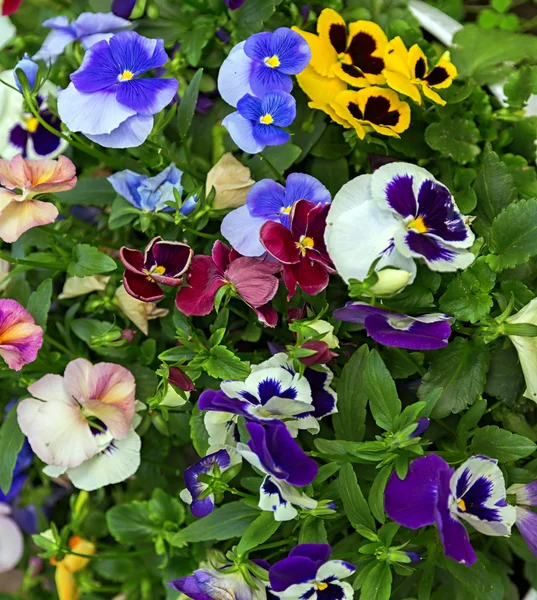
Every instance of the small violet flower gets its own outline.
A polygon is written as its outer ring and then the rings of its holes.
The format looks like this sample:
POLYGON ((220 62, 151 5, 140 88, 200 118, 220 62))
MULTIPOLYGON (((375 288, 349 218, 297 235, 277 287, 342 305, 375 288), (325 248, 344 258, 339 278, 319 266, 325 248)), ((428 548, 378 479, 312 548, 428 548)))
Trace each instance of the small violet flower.
POLYGON ((18 371, 26 364, 33 362, 36 358, 43 341, 43 329, 35 323, 34 319, 27 310, 14 300, 10 299, 0 299, 0 355, 4 360, 9 368, 18 371))
POLYGON ((112 10, 113 14, 117 16, 125 19, 129 19, 135 7, 137 0, 113 0, 112 6, 112 10))
POLYGON ((237 107, 240 100, 246 95, 252 95, 261 98, 269 92, 279 91, 289 93, 293 86, 291 75, 296 75, 305 69, 311 59, 311 52, 307 43, 300 35, 288 28, 280 28, 272 32, 264 32, 252 35, 247 40, 236 45, 224 61, 220 69, 218 77, 218 90, 222 98, 233 107, 237 107))
POLYGON ((448 315, 437 313, 412 317, 360 302, 349 302, 342 308, 335 310, 333 314, 334 318, 343 321, 363 324, 368 335, 377 342, 388 346, 416 350, 433 350, 447 346, 451 331, 451 325, 454 319, 448 315))
POLYGON ((199 481, 200 475, 216 476, 229 468, 231 464, 230 455, 226 450, 220 450, 203 458, 185 470, 183 476, 186 487, 180 494, 181 499, 186 503, 190 505, 191 512, 196 517, 205 517, 213 511, 215 506, 215 497, 213 492, 200 500, 200 496, 208 489, 209 484, 199 481))
POLYGON ((533 512, 530 507, 537 506, 537 480, 526 484, 516 484, 509 487, 506 494, 514 494, 516 497, 516 525, 531 552, 537 557, 537 513, 533 512))
POLYGON ((240 207, 226 215, 222 221, 221 232, 230 242, 235 250, 246 256, 260 256, 265 253, 265 249, 261 243, 259 233, 262 225, 268 221, 280 222, 288 228, 290 224, 290 213, 293 206, 297 201, 303 199, 315 204, 328 204, 331 200, 331 195, 324 185, 312 176, 298 173, 288 175, 285 187, 279 183, 269 179, 264 179, 258 182, 250 189, 246 198, 246 205, 240 207))
POLYGON ((396 472, 392 473, 385 490, 385 509, 390 518, 401 525, 414 530, 434 523, 438 528, 446 556, 470 567, 478 558, 470 544, 468 534, 460 519, 465 520, 481 533, 493 536, 509 536, 516 519, 516 509, 506 502, 506 491, 503 475, 495 460, 482 456, 471 457, 455 471, 439 456, 432 454, 412 461, 406 479, 401 480, 396 472))
POLYGON ((270 255, 283 265, 283 280, 288 290, 288 300, 293 296, 298 284, 306 294, 315 295, 325 289, 328 284, 329 276, 334 270, 331 260, 327 253, 324 241, 324 235, 329 205, 314 204, 306 200, 301 200, 295 203, 291 211, 289 228, 277 222, 268 221, 261 227, 260 234, 261 242, 270 255))
POLYGON ((244 4, 245 0, 223 0, 227 7, 231 10, 236 10, 242 6, 244 4))
POLYGON ((28 81, 30 91, 33 90, 35 86, 37 78, 37 73, 39 68, 38 64, 31 60, 26 52, 23 57, 17 64, 14 69, 14 79, 17 87, 22 94, 23 89, 17 73, 19 70, 23 71, 28 81))
POLYGON ((0 159, 0 184, 5 187, 0 188, 0 239, 9 243, 15 242, 26 231, 34 227, 54 222, 59 213, 54 204, 32 199, 37 195, 43 193, 56 193, 73 189, 77 182, 75 166, 67 157, 60 156, 58 160, 25 160, 20 154, 9 161, 0 159))
POLYGON ((253 154, 261 152, 267 146, 275 146, 285 144, 290 138, 290 134, 280 128, 290 126, 296 115, 296 101, 292 95, 282 91, 270 91, 263 95, 261 99, 246 93, 237 103, 237 110, 224 118, 222 124, 228 131, 235 144, 243 151, 253 154))
POLYGON ((269 326, 274 327, 278 318, 273 308, 267 305, 277 292, 279 281, 275 274, 280 271, 280 266, 275 263, 269 263, 257 258, 243 257, 219 241, 215 241, 211 256, 194 256, 187 277, 187 286, 180 289, 176 299, 176 305, 179 311, 188 316, 203 316, 209 314, 213 309, 216 294, 221 287, 228 285, 248 304, 255 310, 260 320, 269 326))
POLYGON ((163 40, 148 39, 132 31, 124 31, 114 35, 111 39, 98 42, 87 51, 80 68, 70 76, 72 83, 58 95, 58 109, 61 119, 71 131, 81 132, 91 140, 103 146, 113 148, 126 148, 139 146, 146 140, 153 128, 154 116, 172 102, 178 89, 178 80, 170 78, 139 78, 144 74, 165 64, 168 60, 163 40))
POLYGON ((118 194, 140 210, 153 212, 162 211, 170 211, 174 209, 165 203, 175 201, 174 190, 181 194, 183 190, 181 183, 183 172, 172 163, 160 173, 153 177, 138 174, 128 170, 121 171, 107 178, 109 182, 118 194))
POLYGON ((107 13, 96 13, 86 12, 80 14, 75 20, 70 23, 68 17, 64 16, 54 17, 43 22, 43 26, 52 30, 48 35, 39 51, 33 56, 34 60, 43 60, 48 63, 55 62, 69 44, 78 40, 86 50, 99 41, 108 40, 115 34, 130 27, 130 22, 113 14, 107 13))
POLYGON ((165 295, 159 286, 178 287, 183 283, 183 276, 189 267, 194 251, 186 244, 180 242, 166 241, 160 237, 156 237, 149 243, 144 252, 124 247, 120 248, 120 258, 126 269, 123 275, 123 281, 126 291, 136 299, 146 302, 152 302, 162 299, 165 295))
POLYGON ((328 544, 301 544, 292 549, 287 557, 274 564, 269 571, 270 590, 274 595, 282 600, 297 600, 307 598, 313 600, 351 600, 354 596, 354 591, 351 584, 341 581, 354 573, 357 567, 343 560, 330 560, 332 549, 328 544))

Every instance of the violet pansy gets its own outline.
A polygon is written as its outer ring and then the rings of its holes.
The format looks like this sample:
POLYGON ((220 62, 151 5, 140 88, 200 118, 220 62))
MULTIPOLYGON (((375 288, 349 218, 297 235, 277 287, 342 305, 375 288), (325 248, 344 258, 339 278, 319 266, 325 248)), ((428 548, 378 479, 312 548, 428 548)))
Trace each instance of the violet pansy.
POLYGON ((235 250, 246 256, 260 256, 265 253, 265 249, 261 243, 259 233, 262 226, 266 221, 278 221, 287 227, 290 227, 289 216, 293 205, 299 200, 304 199, 314 204, 328 204, 331 200, 331 195, 324 185, 315 178, 309 175, 300 173, 293 173, 287 177, 285 187, 271 179, 264 179, 258 182, 249 190, 245 205, 234 210, 224 217, 221 226, 221 232, 229 241, 235 250))
POLYGON ((530 550, 537 558, 537 513, 533 512, 530 507, 537 507, 537 480, 526 484, 516 484, 509 487, 506 493, 515 495, 516 499, 516 525, 530 550))
POLYGON ((474 261, 474 255, 467 249, 472 245, 475 236, 460 213, 448 189, 440 183, 426 170, 408 163, 397 162, 382 166, 371 175, 361 175, 343 186, 333 199, 328 217, 325 238, 327 248, 339 274, 348 282, 351 278, 363 281, 375 260, 377 271, 389 265, 412 273, 409 283, 413 282, 416 272, 415 259, 423 260, 431 270, 443 272, 466 268, 474 261))
POLYGON ((361 302, 349 302, 343 307, 335 310, 333 314, 334 318, 343 321, 363 324, 368 335, 377 342, 388 346, 416 350, 433 350, 447 346, 451 331, 451 325, 455 319, 445 314, 435 313, 413 317, 403 314, 397 313, 361 302))

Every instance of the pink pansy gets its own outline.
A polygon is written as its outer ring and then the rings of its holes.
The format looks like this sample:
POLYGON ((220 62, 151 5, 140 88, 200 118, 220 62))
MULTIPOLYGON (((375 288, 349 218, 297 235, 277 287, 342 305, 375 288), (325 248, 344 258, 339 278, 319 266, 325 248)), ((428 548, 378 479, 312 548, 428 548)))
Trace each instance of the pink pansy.
POLYGON ((220 241, 216 241, 213 247, 212 256, 194 256, 187 277, 188 286, 181 289, 177 295, 176 302, 177 308, 187 316, 203 316, 209 314, 213 309, 215 297, 218 290, 225 285, 230 285, 241 298, 255 310, 260 320, 270 326, 274 326, 275 322, 272 308, 266 305, 274 296, 278 290, 279 281, 275 274, 279 272, 281 268, 277 263, 266 261, 256 257, 243 257, 220 241))
POLYGON ((35 324, 33 317, 16 301, 9 299, 0 299, 0 354, 10 368, 19 371, 22 366, 35 360, 43 340, 43 331, 41 327, 35 324))
POLYGON ((67 365, 64 376, 50 374, 43 377, 27 388, 33 397, 23 400, 17 408, 19 426, 28 439, 35 454, 47 464, 71 468, 78 466, 95 455, 100 449, 100 437, 105 434, 121 441, 128 436, 135 409, 135 381, 132 373, 120 365, 109 363, 92 364, 84 359, 76 359, 67 365))
POLYGON ((58 211, 54 204, 33 199, 37 194, 48 193, 56 193, 73 189, 77 181, 75 168, 72 162, 64 156, 60 156, 58 160, 25 160, 21 155, 17 155, 10 161, 0 159, 0 183, 3 187, 0 191, 0 238, 6 242, 14 242, 26 231, 34 227, 51 223, 58 217, 58 211))

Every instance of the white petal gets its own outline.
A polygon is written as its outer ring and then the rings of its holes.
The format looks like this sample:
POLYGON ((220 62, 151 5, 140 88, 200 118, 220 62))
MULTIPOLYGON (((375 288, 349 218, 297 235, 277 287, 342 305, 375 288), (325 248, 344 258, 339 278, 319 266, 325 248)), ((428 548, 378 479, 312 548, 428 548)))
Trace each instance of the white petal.
POLYGON ((262 465, 257 455, 253 452, 250 449, 247 445, 239 442, 236 446, 237 452, 248 462, 255 468, 262 473, 266 473, 266 471, 262 465))
POLYGON ((17 524, 9 516, 0 516, 0 573, 5 573, 13 569, 18 563, 22 557, 24 548, 24 541, 23 536, 17 524))
POLYGON ((191 505, 191 504, 193 500, 191 492, 187 489, 186 488, 182 490, 181 491, 179 495, 182 501, 189 505, 191 505))
POLYGON ((253 134, 253 127, 251 122, 243 117, 237 112, 233 112, 225 117, 222 122, 222 124, 228 131, 232 139, 239 148, 245 152, 252 154, 255 154, 260 152, 266 147, 254 139, 253 134))
POLYGON ((231 413, 224 412, 208 411, 204 417, 204 421, 205 427, 209 436, 209 445, 235 446, 236 443, 235 434, 237 424, 238 416, 231 413))
POLYGON ((16 33, 16 29, 7 16, 0 16, 0 50, 7 46, 10 41, 15 37, 16 33))
POLYGON ((154 120, 153 116, 143 115, 133 115, 124 120, 114 129, 111 132, 102 134, 88 134, 84 132, 87 138, 104 147, 121 149, 138 147, 144 143, 151 133, 154 124, 154 120))
POLYGON ((268 476, 267 476, 260 487, 260 492, 259 507, 263 510, 273 512, 275 521, 288 521, 293 519, 297 516, 298 512, 289 501, 285 500, 279 491, 279 487, 274 479, 268 476), (275 489, 271 489, 273 485, 275 489))
POLYGON ((241 42, 233 48, 228 56, 222 64, 218 76, 218 90, 222 98, 231 106, 236 107, 238 102, 244 95, 248 94, 255 95, 251 88, 249 83, 252 66, 252 60, 245 54, 244 49, 245 42, 241 42))
POLYGON ((44 376, 29 386, 28 390, 33 397, 41 400, 48 401, 61 402, 71 406, 72 400, 66 390, 64 384, 64 378, 59 375, 50 374, 44 376))
POLYGON ((285 398, 272 397, 265 405, 253 406, 248 410, 249 414, 262 420, 267 420, 290 417, 296 416, 312 410, 311 404, 285 398))
POLYGON ((469 513, 458 514, 459 516, 468 522, 479 532, 491 536, 510 536, 512 527, 516 521, 516 508, 510 505, 503 507, 498 507, 500 521, 485 521, 469 513))
POLYGON ((263 362, 258 365, 251 365, 251 372, 253 372, 269 368, 280 367, 286 368, 288 370, 294 372, 292 365, 289 361, 288 355, 284 351, 276 354, 269 359, 263 362))
POLYGON ((344 561, 337 560, 333 560, 327 562, 321 566, 317 572, 316 580, 320 582, 324 581, 329 578, 333 578, 337 580, 343 579, 353 574, 356 570, 356 568, 350 568, 351 564, 344 561))
POLYGON ((292 585, 282 592, 280 592, 276 595, 282 600, 298 600, 303 598, 316 599, 317 597, 317 588, 315 584, 309 583, 304 583, 300 584, 296 584, 292 585))
POLYGON ((285 422, 286 427, 291 435, 296 438, 300 430, 307 430, 310 434, 315 435, 319 433, 320 427, 319 423, 315 417, 311 415, 308 415, 303 417, 288 421, 285 422))
POLYGON ((63 467, 51 465, 47 465, 44 469, 43 467, 43 473, 44 473, 49 477, 53 478, 57 478, 64 474, 67 470, 67 467, 63 467))
POLYGON ((342 215, 357 207, 363 203, 372 199, 371 188, 372 175, 360 175, 347 183, 339 190, 332 200, 327 218, 327 223, 325 241, 331 233, 331 229, 338 218, 342 215))

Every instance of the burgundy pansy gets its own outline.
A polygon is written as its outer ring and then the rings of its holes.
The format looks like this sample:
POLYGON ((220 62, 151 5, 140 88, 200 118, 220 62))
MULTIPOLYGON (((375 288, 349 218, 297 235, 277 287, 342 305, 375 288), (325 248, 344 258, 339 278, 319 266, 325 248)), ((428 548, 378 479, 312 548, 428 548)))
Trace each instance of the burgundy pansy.
POLYGON ((305 200, 300 200, 293 205, 290 216, 290 228, 286 227, 279 222, 269 221, 264 224, 260 231, 261 242, 270 255, 283 264, 283 279, 288 291, 288 300, 293 296, 298 284, 306 294, 315 295, 325 289, 328 283, 330 274, 335 272, 333 265, 327 253, 324 238, 326 219, 330 205, 314 204, 305 200))
POLYGON ((170 287, 178 287, 183 281, 183 276, 190 265, 194 251, 187 244, 164 240, 160 237, 156 237, 149 243, 144 252, 124 247, 120 248, 120 258, 126 269, 123 276, 124 287, 132 297, 145 302, 153 302, 164 298, 164 293, 158 284, 170 287))
POLYGON ((227 285, 231 286, 238 296, 253 308, 262 322, 269 326, 274 327, 277 321, 277 315, 273 308, 267 304, 276 294, 280 280, 274 275, 282 269, 278 263, 271 263, 256 257, 245 257, 232 250, 221 241, 216 241, 213 247, 211 256, 198 255, 194 257, 187 278, 188 286, 181 289, 177 295, 176 304, 179 311, 188 316, 203 316, 209 314, 213 309, 216 294, 220 288, 227 285))

